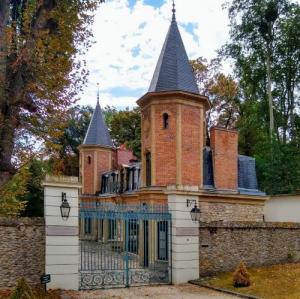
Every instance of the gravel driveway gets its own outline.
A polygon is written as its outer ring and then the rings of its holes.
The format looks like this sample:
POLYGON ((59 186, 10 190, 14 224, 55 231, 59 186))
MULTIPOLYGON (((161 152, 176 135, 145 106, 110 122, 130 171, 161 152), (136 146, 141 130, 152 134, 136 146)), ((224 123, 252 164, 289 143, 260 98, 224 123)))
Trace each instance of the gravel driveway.
POLYGON ((80 292, 64 291, 62 297, 65 299, 96 299, 101 298, 112 299, 136 299, 140 298, 171 299, 234 299, 238 298, 228 295, 227 295, 194 285, 188 284, 181 284, 183 285, 169 286, 168 285, 162 286, 155 286, 135 287, 127 288, 111 289, 92 291, 82 291, 80 292))

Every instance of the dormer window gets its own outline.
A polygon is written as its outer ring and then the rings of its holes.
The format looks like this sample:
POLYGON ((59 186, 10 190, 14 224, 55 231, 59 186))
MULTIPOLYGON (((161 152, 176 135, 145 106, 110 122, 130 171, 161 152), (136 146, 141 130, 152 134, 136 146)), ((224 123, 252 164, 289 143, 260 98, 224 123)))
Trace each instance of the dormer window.
POLYGON ((166 129, 168 128, 169 124, 169 117, 168 113, 164 113, 163 116, 163 128, 166 129))
POLYGON ((88 164, 91 164, 92 159, 91 156, 88 156, 87 159, 88 164))

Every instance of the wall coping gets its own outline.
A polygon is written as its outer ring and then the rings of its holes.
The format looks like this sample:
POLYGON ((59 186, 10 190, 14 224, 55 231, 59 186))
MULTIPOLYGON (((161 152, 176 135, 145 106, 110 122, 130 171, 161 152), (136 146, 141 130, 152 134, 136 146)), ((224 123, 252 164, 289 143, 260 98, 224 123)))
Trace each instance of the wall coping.
POLYGON ((44 226, 45 224, 44 218, 40 217, 31 217, 33 218, 25 217, 18 217, 20 218, 14 217, 0 217, 0 227, 3 226, 9 227, 26 226, 44 226))
POLYGON ((215 222, 208 222, 210 223, 203 222, 199 222, 199 228, 216 228, 235 229, 262 229, 260 228, 267 229, 300 229, 300 223, 288 222, 229 222, 217 221, 215 222))
POLYGON ((45 179, 42 184, 42 186, 60 187, 71 188, 81 188, 81 184, 79 183, 79 179, 78 177, 70 176, 58 176, 46 175, 45 179))

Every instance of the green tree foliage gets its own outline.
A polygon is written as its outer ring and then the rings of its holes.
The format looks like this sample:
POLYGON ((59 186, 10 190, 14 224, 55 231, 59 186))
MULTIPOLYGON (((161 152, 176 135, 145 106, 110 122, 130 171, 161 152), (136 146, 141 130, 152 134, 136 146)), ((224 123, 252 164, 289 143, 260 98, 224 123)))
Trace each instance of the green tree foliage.
POLYGON ((91 106, 81 106, 77 105, 68 109, 64 116, 64 120, 61 120, 63 124, 61 128, 61 132, 57 133, 57 138, 52 138, 50 144, 46 143, 47 154, 50 158, 48 165, 50 166, 49 172, 56 174, 61 174, 73 176, 79 176, 79 145, 82 144, 90 122, 93 109, 91 106))
POLYGON ((135 156, 140 157, 141 153, 141 114, 139 108, 135 108, 131 109, 127 108, 124 110, 118 111, 113 107, 108 106, 104 110, 105 119, 115 146, 118 146, 124 143, 128 149, 132 150, 135 156))
POLYGON ((192 68, 201 94, 208 96, 211 103, 211 107, 207 114, 207 136, 209 139, 209 128, 213 126, 217 126, 231 129, 236 127, 236 122, 239 116, 240 104, 238 83, 229 75, 225 75, 221 70, 220 59, 214 59, 209 62, 204 58, 200 57, 197 59, 191 61, 192 68))
POLYGON ((0 7, 0 138, 0 172, 13 172, 12 155, 18 137, 22 139, 25 135, 34 136, 50 144, 52 137, 56 137, 60 130, 62 113, 74 102, 75 96, 80 90, 86 79, 87 72, 83 70, 80 63, 76 58, 77 54, 84 51, 89 47, 91 34, 89 27, 92 21, 97 2, 102 1, 92 0, 0 0, 0 7), (21 136, 17 135, 21 131, 21 136))
POLYGON ((282 0, 273 1, 269 0, 258 1, 254 0, 233 0, 228 4, 230 23, 230 40, 223 48, 221 52, 222 56, 230 59, 234 66, 235 78, 238 83, 240 100, 239 115, 236 125, 240 133, 240 141, 239 148, 241 153, 255 156, 257 160, 257 165, 260 187, 269 193, 277 193, 296 192, 300 187, 299 180, 300 176, 299 153, 300 149, 299 136, 299 116, 300 100, 299 96, 300 74, 300 6, 292 1, 282 0), (269 133, 272 126, 272 111, 274 115, 274 128, 271 140, 269 133))
POLYGON ((0 190, 0 216, 18 216, 25 209, 26 205, 26 201, 19 199, 26 195, 27 191, 27 183, 30 176, 28 166, 23 166, 13 177, 4 184, 0 190))
POLYGON ((44 197, 42 184, 45 174, 45 170, 46 162, 36 159, 34 159, 29 163, 28 168, 29 175, 26 184, 26 192, 24 195, 17 197, 18 201, 26 202, 26 206, 24 210, 21 214, 21 216, 30 217, 42 217, 44 214, 44 197))

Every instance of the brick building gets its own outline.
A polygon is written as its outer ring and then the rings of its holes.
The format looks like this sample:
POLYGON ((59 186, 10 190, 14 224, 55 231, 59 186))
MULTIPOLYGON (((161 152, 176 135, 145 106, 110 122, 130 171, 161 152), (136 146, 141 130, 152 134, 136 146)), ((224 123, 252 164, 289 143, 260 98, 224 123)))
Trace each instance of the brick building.
POLYGON ((137 101, 142 113, 142 156, 140 162, 131 162, 134 158, 131 152, 124 147, 115 148, 103 119, 98 99, 94 113, 84 141, 80 148, 80 174, 83 187, 82 192, 83 198, 99 201, 112 201, 126 203, 145 203, 150 204, 167 201, 168 194, 178 192, 189 195, 197 195, 203 221, 221 220, 226 221, 257 221, 262 220, 265 195, 257 190, 257 185, 254 158, 238 155, 238 132, 215 127, 210 130, 211 147, 206 147, 206 121, 205 114, 210 107, 209 98, 199 94, 198 89, 177 24, 174 9, 171 23, 147 93, 137 101))
MULTIPOLYGON (((208 272, 210 267, 201 261, 199 254, 210 245, 199 239, 199 222, 193 222, 190 215, 191 209, 200 209, 200 223, 214 223, 247 222, 258 223, 263 221, 263 212, 266 195, 258 190, 254 158, 238 155, 238 132, 215 127, 210 130, 210 147, 206 147, 206 113, 210 107, 209 98, 199 94, 198 89, 177 24, 174 7, 172 20, 147 93, 137 100, 141 113, 141 161, 136 161, 131 153, 123 147, 115 148, 103 119, 98 99, 84 142, 80 147, 80 174, 82 186, 80 224, 80 237, 83 242, 82 256, 89 252, 92 261, 96 249, 106 258, 100 262, 99 270, 106 269, 104 272, 94 272, 94 268, 88 268, 89 272, 83 274, 82 281, 105 280, 122 272, 121 284, 136 285, 137 280, 142 279, 141 283, 168 282, 179 283, 198 278, 202 270, 208 272), (113 266, 107 271, 107 259, 114 265, 117 261, 117 269, 113 266), (134 266, 124 263, 124 257, 129 256, 134 266)), ((82 267, 86 270, 86 263, 82 267)))

